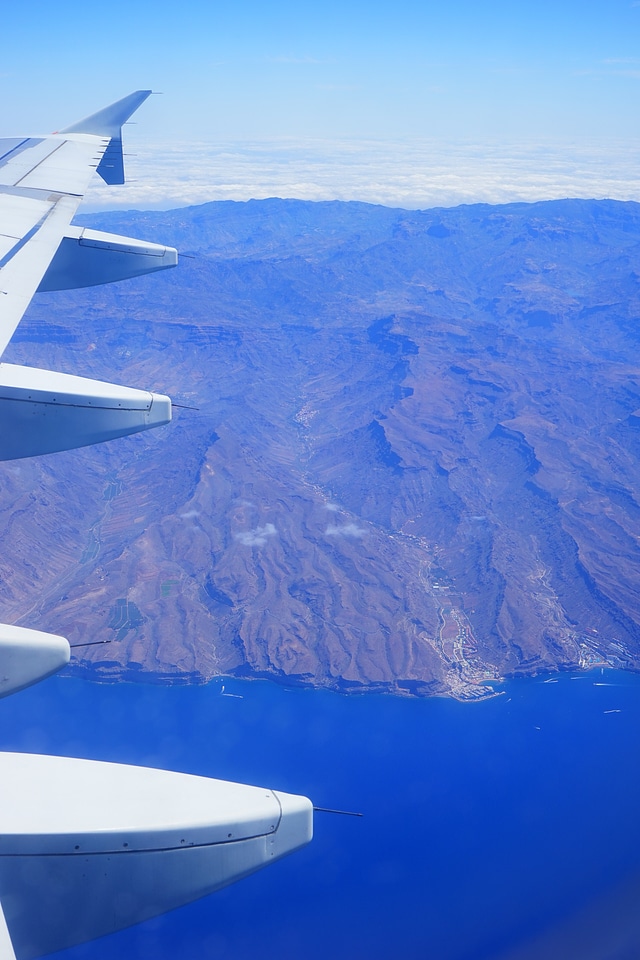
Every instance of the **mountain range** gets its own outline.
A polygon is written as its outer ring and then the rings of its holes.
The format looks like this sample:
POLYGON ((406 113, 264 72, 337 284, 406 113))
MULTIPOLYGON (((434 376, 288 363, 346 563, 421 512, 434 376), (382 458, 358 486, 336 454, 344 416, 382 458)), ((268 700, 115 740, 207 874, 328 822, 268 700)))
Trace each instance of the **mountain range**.
POLYGON ((409 211, 361 203, 275 200, 214 203, 164 212, 121 212, 80 217, 79 223, 177 246, 182 256, 176 270, 119 284, 36 297, 4 359, 168 392, 177 404, 170 427, 97 447, 0 465, 0 608, 2 619, 65 635, 75 647, 71 669, 93 678, 201 682, 221 673, 338 689, 483 699, 503 677, 600 665, 640 666, 640 364, 640 204, 628 202, 577 200, 409 211))

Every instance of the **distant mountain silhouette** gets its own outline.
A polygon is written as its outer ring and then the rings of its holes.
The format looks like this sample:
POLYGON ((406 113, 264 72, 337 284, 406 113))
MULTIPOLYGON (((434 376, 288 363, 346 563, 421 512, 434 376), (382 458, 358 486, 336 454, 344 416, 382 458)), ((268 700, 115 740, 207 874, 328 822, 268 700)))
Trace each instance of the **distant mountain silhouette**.
POLYGON ((476 697, 486 695, 485 679, 603 663, 636 668, 640 658, 640 204, 574 200, 406 212, 360 203, 275 201, 223 202, 165 212, 112 213, 80 218, 100 228, 176 245, 186 256, 175 271, 107 287, 37 297, 5 358, 161 390, 194 410, 177 409, 171 427, 100 447, 3 465, 0 499, 0 600, 3 618, 66 635, 74 642, 109 638, 113 643, 77 650, 76 669, 95 677, 203 680, 222 672, 341 689, 476 697))

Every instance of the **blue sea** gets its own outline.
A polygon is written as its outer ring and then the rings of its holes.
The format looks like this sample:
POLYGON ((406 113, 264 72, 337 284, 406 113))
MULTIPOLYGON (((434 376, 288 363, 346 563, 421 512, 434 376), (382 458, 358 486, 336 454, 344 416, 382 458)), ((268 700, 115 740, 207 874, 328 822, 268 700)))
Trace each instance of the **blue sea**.
POLYGON ((640 676, 612 671, 518 680, 503 685, 503 695, 480 703, 395 698, 390 696, 342 696, 321 691, 289 689, 264 681, 216 681, 206 686, 108 685, 59 676, 0 703, 0 749, 50 753, 143 764, 268 786, 309 796, 316 805, 363 812, 362 819, 316 813, 314 841, 307 848, 257 874, 206 899, 148 923, 57 955, 57 960, 197 958, 288 960, 415 958, 421 960, 474 960, 519 957, 640 957, 640 676), (588 927, 589 948, 567 948, 588 927), (532 953, 518 952, 533 943, 545 943, 532 953))

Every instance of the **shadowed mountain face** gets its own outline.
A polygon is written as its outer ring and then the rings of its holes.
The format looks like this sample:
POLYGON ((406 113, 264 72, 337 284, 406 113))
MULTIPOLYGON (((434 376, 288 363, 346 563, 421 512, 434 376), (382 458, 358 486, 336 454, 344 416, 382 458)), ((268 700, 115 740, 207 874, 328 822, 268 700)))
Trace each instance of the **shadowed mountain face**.
POLYGON ((5 358, 156 389, 195 409, 177 409, 171 427, 99 447, 3 465, 0 501, 0 607, 3 619, 67 635, 72 643, 109 640, 109 645, 76 649, 75 666, 91 676, 201 680, 223 672, 340 688, 483 697, 487 678, 598 663, 640 665, 640 205, 607 201, 561 201, 411 212, 360 204, 270 200, 212 204, 170 212, 96 215, 86 220, 96 227, 171 243, 187 254, 176 271, 108 287, 38 297, 5 358))

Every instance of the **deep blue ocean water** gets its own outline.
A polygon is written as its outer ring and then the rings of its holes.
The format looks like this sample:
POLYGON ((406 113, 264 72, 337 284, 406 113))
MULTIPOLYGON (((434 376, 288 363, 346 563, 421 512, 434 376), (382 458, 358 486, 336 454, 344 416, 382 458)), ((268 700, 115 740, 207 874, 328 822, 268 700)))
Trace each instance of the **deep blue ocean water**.
MULTIPOLYGON (((544 683, 541 679, 510 681, 501 697, 468 705, 445 699, 414 700, 380 696, 342 696, 319 691, 289 690, 267 682, 225 681, 225 697, 220 682, 198 687, 92 683, 67 677, 54 678, 0 703, 0 749, 52 753, 143 764, 258 784, 307 795, 318 805, 363 811, 363 819, 316 814, 314 842, 304 850, 204 900, 143 925, 57 955, 60 960, 196 958, 285 958, 432 958, 436 960, 478 960, 500 956, 585 910, 592 918, 611 895, 619 905, 640 880, 640 677, 611 670, 544 683)), ((635 912, 621 908, 615 919, 603 917, 600 926, 633 927, 635 912)))

